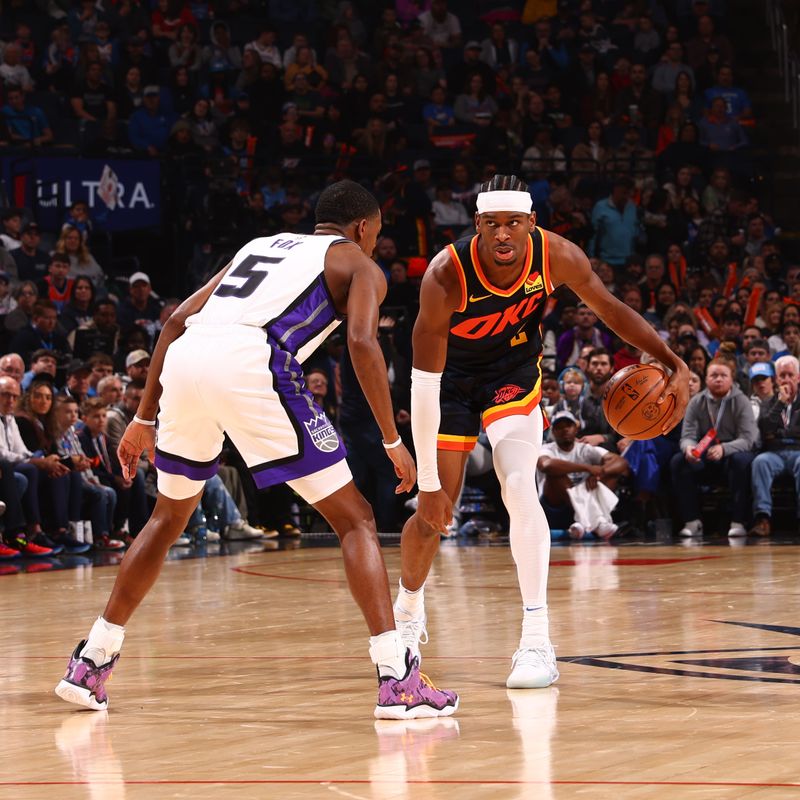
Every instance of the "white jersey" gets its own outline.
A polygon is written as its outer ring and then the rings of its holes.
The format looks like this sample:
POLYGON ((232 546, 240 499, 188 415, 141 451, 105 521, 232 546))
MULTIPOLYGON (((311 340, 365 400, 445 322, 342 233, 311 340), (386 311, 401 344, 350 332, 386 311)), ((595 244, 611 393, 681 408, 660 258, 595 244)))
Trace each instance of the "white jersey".
POLYGON ((341 321, 324 277, 325 255, 333 243, 349 240, 339 236, 283 233, 275 236, 254 239, 237 252, 227 273, 201 310, 187 319, 186 326, 199 325, 222 326, 241 325, 264 328, 271 346, 292 354, 301 362, 311 354, 341 321))

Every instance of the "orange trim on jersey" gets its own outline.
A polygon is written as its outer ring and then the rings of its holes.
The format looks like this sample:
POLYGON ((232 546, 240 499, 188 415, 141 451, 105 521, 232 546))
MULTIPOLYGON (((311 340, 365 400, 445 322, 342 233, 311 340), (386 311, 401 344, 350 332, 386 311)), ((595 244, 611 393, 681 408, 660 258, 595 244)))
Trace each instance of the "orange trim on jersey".
POLYGON ((471 451, 476 445, 478 438, 477 436, 462 436, 443 434, 438 434, 437 439, 437 449, 443 450, 467 452, 471 451))
POLYGON ((458 277, 462 293, 462 300, 455 312, 462 313, 467 308, 468 294, 466 278, 464 268, 454 245, 448 245, 458 277))
POLYGON ((485 410, 482 415, 482 419, 484 427, 488 427, 491 423, 503 418, 514 415, 529 415, 541 401, 541 379, 539 379, 534 390, 527 395, 522 400, 491 407, 485 410))
POLYGON ((546 292, 549 296, 554 290, 550 274, 549 251, 549 241, 545 231, 537 226, 537 230, 538 230, 542 239, 542 272, 544 280, 546 292))
POLYGON ((470 252, 475 270, 477 276, 484 288, 493 294, 505 297, 509 297, 518 291, 530 274, 533 260, 533 248, 530 235, 528 235, 527 251, 525 258, 525 265, 519 277, 514 284, 506 289, 501 289, 492 285, 485 275, 479 257, 477 244, 479 236, 475 235, 470 244, 470 252))

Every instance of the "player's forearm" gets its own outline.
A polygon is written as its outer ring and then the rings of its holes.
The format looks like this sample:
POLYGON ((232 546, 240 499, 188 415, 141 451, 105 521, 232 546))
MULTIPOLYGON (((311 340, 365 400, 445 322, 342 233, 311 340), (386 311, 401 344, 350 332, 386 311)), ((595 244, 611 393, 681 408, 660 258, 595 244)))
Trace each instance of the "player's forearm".
POLYGON ((348 345, 353 366, 363 392, 378 425, 385 443, 390 444, 397 440, 398 436, 389 388, 388 377, 383 353, 376 338, 364 339, 348 336, 348 345))
POLYGON ((152 356, 144 390, 137 411, 137 416, 146 420, 154 420, 158 411, 158 406, 162 390, 160 379, 166 352, 170 344, 182 335, 185 330, 185 325, 173 316, 168 319, 162 330, 152 356))
POLYGON ((572 462, 560 459, 549 458, 545 466, 539 466, 539 468, 544 475, 550 477, 561 477, 572 473, 581 472, 591 472, 589 465, 576 462, 572 462))
POLYGON ((432 492, 442 488, 438 474, 437 451, 437 439, 441 420, 440 397, 441 373, 424 371, 414 366, 412 370, 411 405, 411 424, 417 460, 418 476, 418 484, 421 491, 432 492))
POLYGON ((627 342, 637 348, 655 357, 662 363, 674 371, 685 368, 685 364, 665 343, 651 327, 636 312, 618 301, 598 313, 598 315, 610 329, 627 342))
POLYGON ((152 356, 144 391, 136 414, 143 419, 151 420, 155 418, 162 390, 160 379, 166 352, 169 345, 183 334, 186 328, 185 324, 188 317, 200 311, 221 281, 230 266, 230 262, 201 288, 181 303, 165 323, 152 356))

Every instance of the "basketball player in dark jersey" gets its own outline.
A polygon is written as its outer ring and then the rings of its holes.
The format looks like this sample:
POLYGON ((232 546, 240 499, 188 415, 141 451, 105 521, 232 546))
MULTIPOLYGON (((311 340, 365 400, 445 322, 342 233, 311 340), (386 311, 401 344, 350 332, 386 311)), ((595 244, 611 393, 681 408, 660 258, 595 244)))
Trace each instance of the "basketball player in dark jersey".
POLYGON ((550 640, 546 596, 551 534, 537 495, 536 472, 544 423, 540 407, 542 342, 539 327, 548 295, 559 285, 568 285, 619 337, 648 353, 673 372, 660 402, 670 394, 675 395, 675 411, 664 420, 663 432, 669 432, 681 419, 688 401, 688 369, 639 315, 611 295, 593 272, 585 254, 570 241, 538 228, 526 184, 515 176, 498 175, 482 186, 477 199, 476 236, 447 247, 433 259, 422 281, 419 314, 413 333, 412 428, 417 453, 419 493, 417 510, 404 527, 401 544, 402 576, 394 614, 405 643, 416 653, 425 629, 424 584, 460 491, 466 461, 483 424, 492 446, 494 464, 510 520, 510 541, 523 601, 522 633, 507 682, 508 688, 538 688, 548 686, 559 677, 550 640))

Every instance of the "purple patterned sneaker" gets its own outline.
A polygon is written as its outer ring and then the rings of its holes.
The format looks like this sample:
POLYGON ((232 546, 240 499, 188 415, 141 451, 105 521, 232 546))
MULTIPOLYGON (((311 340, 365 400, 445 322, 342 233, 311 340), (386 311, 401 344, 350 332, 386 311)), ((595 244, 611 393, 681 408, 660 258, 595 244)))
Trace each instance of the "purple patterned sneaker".
POLYGON ((390 677, 379 677, 379 697, 374 712, 375 718, 401 720, 424 718, 444 717, 452 715, 458 707, 459 699, 455 692, 436 688, 427 677, 419 669, 419 659, 406 649, 406 673, 401 679, 390 677))
POLYGON ((108 697, 105 690, 105 682, 111 678, 112 670, 119 658, 119 652, 110 661, 98 667, 91 659, 79 656, 86 643, 84 639, 78 645, 72 655, 65 675, 55 689, 55 693, 64 700, 94 710, 101 711, 108 708, 108 697))

